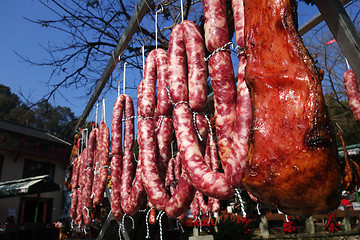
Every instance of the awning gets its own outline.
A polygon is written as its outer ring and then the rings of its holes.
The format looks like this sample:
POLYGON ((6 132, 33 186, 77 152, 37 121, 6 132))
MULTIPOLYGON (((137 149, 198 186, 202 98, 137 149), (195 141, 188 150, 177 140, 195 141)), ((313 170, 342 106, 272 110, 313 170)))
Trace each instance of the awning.
POLYGON ((13 197, 13 196, 29 194, 44 193, 44 192, 57 191, 61 188, 58 184, 54 183, 52 179, 47 175, 41 175, 43 176, 39 176, 22 179, 18 180, 14 180, 5 182, 0 182, 0 198, 13 197))

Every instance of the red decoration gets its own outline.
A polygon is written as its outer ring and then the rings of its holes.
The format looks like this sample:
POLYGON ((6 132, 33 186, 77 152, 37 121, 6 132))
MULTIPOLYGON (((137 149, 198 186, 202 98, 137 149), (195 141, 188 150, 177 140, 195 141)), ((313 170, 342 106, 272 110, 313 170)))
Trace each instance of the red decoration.
POLYGON ((327 45, 328 46, 333 43, 336 42, 336 39, 332 39, 334 40, 331 40, 326 43, 327 45))
POLYGON ((41 143, 37 142, 35 143, 34 144, 34 149, 37 153, 40 149, 40 144, 41 143))
POLYGON ((251 233, 251 229, 249 225, 250 223, 246 217, 241 217, 243 218, 237 218, 237 224, 242 223, 244 227, 246 230, 245 229, 245 234, 249 233, 250 231, 251 233))
POLYGON ((24 139, 20 139, 18 146, 18 148, 22 148, 20 149, 24 148, 25 139, 24 141, 24 139))
POLYGON ((338 232, 340 228, 340 225, 336 220, 334 212, 332 212, 328 214, 327 221, 325 228, 327 231, 332 232, 338 232))
POLYGON ((51 146, 50 153, 52 155, 56 154, 55 153, 55 146, 51 146))
POLYGON ((293 224, 293 221, 291 221, 290 216, 286 216, 284 220, 282 221, 284 221, 283 228, 283 232, 287 234, 287 233, 290 234, 296 232, 296 228, 293 224))

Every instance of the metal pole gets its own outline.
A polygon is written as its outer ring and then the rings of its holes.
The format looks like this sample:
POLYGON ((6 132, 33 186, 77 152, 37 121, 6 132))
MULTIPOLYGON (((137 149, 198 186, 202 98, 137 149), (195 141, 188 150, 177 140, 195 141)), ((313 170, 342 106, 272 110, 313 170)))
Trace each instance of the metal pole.
MULTIPOLYGON (((319 24, 324 20, 322 15, 319 13, 318 13, 305 23, 299 28, 299 33, 301 36, 305 34, 319 24)), ((351 1, 349 0, 343 0, 341 1, 342 5, 344 5, 351 1)))
POLYGON ((324 19, 337 42, 344 55, 358 78, 360 79, 360 39, 356 29, 340 1, 338 0, 317 0, 315 2, 320 12, 324 19))

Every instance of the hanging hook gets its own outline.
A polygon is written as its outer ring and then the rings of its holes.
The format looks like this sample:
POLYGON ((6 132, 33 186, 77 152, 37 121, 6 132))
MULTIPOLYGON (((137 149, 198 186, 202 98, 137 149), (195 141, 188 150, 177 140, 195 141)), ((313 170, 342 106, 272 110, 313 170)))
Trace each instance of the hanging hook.
POLYGON ((181 3, 181 15, 182 23, 184 21, 183 8, 183 0, 181 0, 180 5, 181 3))
POLYGON ((144 48, 144 44, 142 47, 142 57, 143 67, 142 71, 143 69, 143 73, 144 75, 145 63, 145 57, 144 48))
POLYGON ((126 82, 126 68, 127 62, 125 62, 124 65, 123 80, 123 94, 125 94, 126 82))
POLYGON ((158 14, 159 13, 163 12, 163 6, 160 2, 160 9, 155 12, 155 45, 157 50, 157 45, 158 33, 157 22, 158 16, 157 18, 158 14))

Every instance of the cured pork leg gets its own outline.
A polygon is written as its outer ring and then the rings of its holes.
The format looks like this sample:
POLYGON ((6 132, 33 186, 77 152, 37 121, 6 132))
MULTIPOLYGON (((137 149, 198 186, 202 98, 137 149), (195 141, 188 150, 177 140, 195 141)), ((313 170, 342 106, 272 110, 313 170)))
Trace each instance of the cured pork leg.
POLYGON ((296 22, 296 2, 292 0, 245 0, 245 35, 247 63, 245 75, 246 82, 250 90, 253 118, 250 140, 249 158, 250 164, 243 182, 246 189, 263 202, 275 206, 285 213, 293 215, 306 216, 316 213, 324 213, 338 207, 341 189, 341 176, 334 133, 324 101, 321 85, 317 71, 294 26, 296 22))

